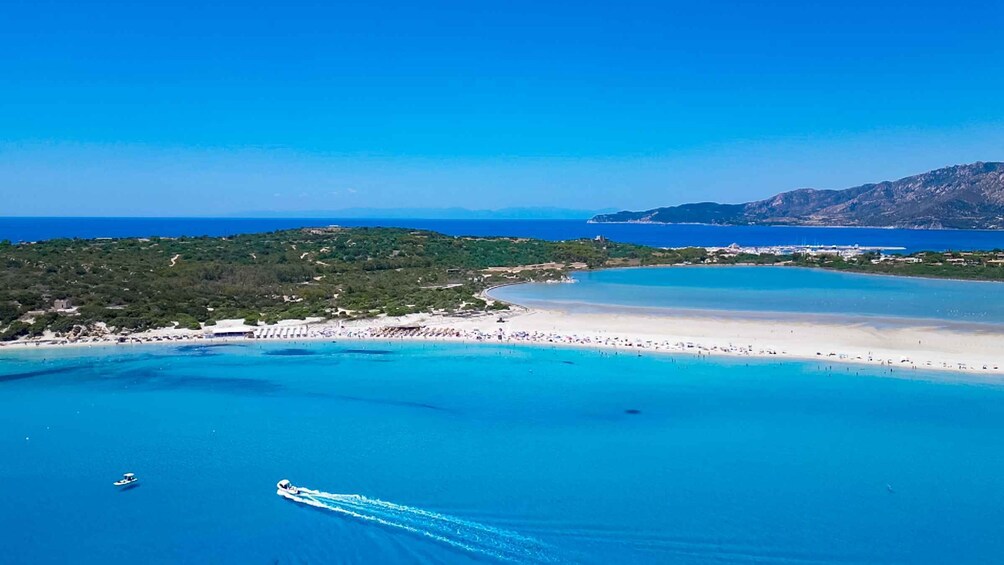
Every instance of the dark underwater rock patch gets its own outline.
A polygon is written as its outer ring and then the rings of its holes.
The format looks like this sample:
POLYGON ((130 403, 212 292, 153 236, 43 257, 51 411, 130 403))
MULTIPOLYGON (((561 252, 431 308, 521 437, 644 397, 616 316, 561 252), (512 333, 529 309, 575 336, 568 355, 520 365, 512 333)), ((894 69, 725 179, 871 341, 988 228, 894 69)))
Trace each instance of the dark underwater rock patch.
POLYGON ((275 350, 267 351, 263 354, 271 356, 307 356, 316 355, 317 352, 309 349, 297 348, 286 348, 275 350))
POLYGON ((272 394, 280 391, 284 388, 272 381, 230 376, 226 377, 186 374, 174 374, 156 369, 145 368, 120 373, 112 377, 119 383, 137 387, 141 390, 197 390, 211 392, 245 394, 272 394))
POLYGON ((81 368, 77 366, 67 366, 63 367, 60 367, 23 372, 6 374, 0 374, 0 382, 7 382, 16 380, 32 378, 42 376, 60 374, 72 372, 81 368))
POLYGON ((394 352, 389 350, 374 349, 344 349, 340 352, 349 354, 372 355, 390 355, 394 352))
POLYGON ((214 349, 230 347, 243 347, 243 345, 227 343, 220 343, 216 344, 193 344, 181 345, 175 348, 175 351, 182 353, 200 353, 207 354, 211 353, 214 349))
POLYGON ((334 397, 342 400, 372 404, 394 406, 425 409, 429 410, 447 412, 452 412, 448 409, 440 406, 426 403, 410 401, 387 399, 370 398, 346 395, 334 395, 334 397))

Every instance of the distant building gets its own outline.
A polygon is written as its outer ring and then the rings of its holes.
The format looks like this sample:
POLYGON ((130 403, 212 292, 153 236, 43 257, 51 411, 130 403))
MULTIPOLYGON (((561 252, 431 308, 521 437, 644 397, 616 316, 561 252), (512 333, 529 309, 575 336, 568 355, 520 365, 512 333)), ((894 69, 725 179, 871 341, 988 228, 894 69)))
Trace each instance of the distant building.
POLYGON ((255 328, 242 325, 236 325, 234 326, 213 326, 205 328, 205 335, 210 338, 244 337, 253 337, 255 328))

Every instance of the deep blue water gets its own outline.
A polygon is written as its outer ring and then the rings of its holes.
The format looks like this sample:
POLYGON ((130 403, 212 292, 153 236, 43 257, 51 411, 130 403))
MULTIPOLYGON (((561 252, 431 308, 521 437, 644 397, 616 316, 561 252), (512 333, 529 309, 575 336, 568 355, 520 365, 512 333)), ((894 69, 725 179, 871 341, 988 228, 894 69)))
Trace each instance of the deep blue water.
POLYGON ((746 266, 693 266, 614 269, 574 273, 575 284, 527 284, 502 287, 490 291, 495 298, 527 306, 581 310, 607 306, 640 308, 655 312, 659 309, 775 313, 861 317, 922 319, 966 323, 1004 324, 1004 283, 948 280, 858 274, 790 267, 746 266))
POLYGON ((778 245, 849 245, 903 247, 909 252, 924 250, 975 249, 1004 248, 1004 230, 990 231, 914 230, 856 228, 822 228, 745 226, 593 224, 575 220, 473 220, 361 219, 219 218, 0 218, 0 240, 33 241, 63 237, 92 238, 96 237, 189 236, 220 236, 335 224, 346 226, 393 226, 433 230, 451 235, 530 237, 553 240, 591 238, 600 235, 615 241, 657 246, 725 246, 735 243, 747 246, 778 245))
POLYGON ((465 563, 497 560, 604 563, 994 563, 1004 554, 1004 449, 1004 384, 908 371, 803 363, 601 353, 581 350, 458 344, 343 343, 251 345, 212 348, 153 346, 0 353, 0 528, 4 563, 465 563), (276 497, 274 483, 281 478, 330 494, 318 509, 276 497), (138 473, 140 486, 121 493, 110 484, 125 470, 138 473))

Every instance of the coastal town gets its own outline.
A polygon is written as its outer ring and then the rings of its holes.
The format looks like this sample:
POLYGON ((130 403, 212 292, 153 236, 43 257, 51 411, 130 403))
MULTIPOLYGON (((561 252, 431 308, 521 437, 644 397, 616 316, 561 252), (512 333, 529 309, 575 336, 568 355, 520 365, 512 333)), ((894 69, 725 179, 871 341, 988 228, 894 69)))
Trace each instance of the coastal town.
POLYGON ((883 257, 888 257, 887 253, 900 253, 906 249, 902 247, 885 247, 850 245, 780 245, 758 246, 741 246, 737 242, 725 247, 705 247, 706 251, 713 257, 733 258, 744 255, 763 256, 789 256, 802 255, 814 257, 821 256, 834 256, 846 259, 854 258, 869 254, 879 254, 883 257))

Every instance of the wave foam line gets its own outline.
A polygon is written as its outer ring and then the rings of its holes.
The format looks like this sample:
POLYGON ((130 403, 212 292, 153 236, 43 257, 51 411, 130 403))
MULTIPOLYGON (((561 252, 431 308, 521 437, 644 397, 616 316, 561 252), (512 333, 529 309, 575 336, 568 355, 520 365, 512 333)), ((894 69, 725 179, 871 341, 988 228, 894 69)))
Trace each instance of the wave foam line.
POLYGON ((545 545, 536 539, 514 532, 435 512, 388 502, 355 494, 336 494, 301 488, 298 495, 282 493, 286 498, 315 507, 334 511, 351 517, 402 530, 466 551, 492 557, 502 561, 547 563, 555 561, 545 545))
POLYGON ((419 515, 432 520, 447 522, 491 534, 504 536, 509 539, 533 543, 541 543, 535 539, 509 530, 502 529, 457 517, 446 515, 432 511, 397 504, 377 499, 372 499, 358 494, 337 494, 325 493, 308 489, 299 489, 307 494, 316 497, 332 499, 350 505, 354 504, 366 507, 371 507, 375 506, 387 509, 388 511, 419 515))
POLYGON ((493 557, 500 560, 522 562, 545 562, 552 561, 547 555, 542 544, 533 539, 515 533, 421 509, 394 504, 357 495, 344 495, 325 493, 304 489, 299 501, 385 526, 404 530, 460 549, 493 557))

